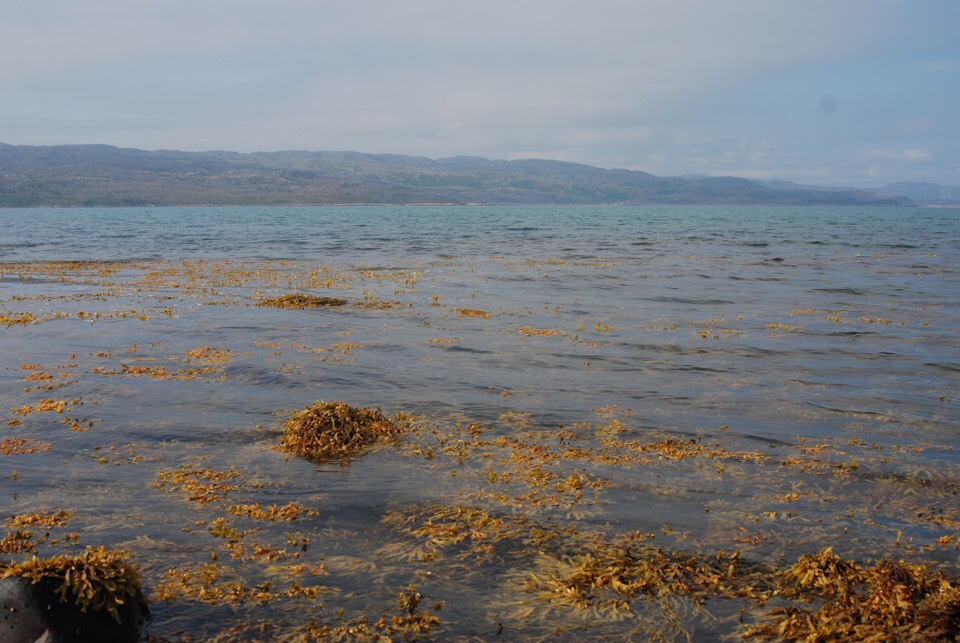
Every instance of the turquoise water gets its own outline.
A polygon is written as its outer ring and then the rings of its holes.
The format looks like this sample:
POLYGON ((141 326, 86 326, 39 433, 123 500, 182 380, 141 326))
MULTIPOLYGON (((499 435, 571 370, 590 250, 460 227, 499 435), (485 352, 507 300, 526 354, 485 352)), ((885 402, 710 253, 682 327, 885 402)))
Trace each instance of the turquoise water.
MULTIPOLYGON (((310 554, 325 559, 331 575, 320 580, 338 590, 320 607, 280 601, 211 606, 191 600, 155 601, 150 633, 160 637, 213 636, 240 622, 266 622, 276 637, 311 620, 335 623, 335 610, 372 615, 412 582, 432 601, 445 601, 443 637, 488 637, 502 624, 513 638, 535 637, 575 622, 544 612, 543 621, 509 617, 518 604, 541 607, 513 581, 510 557, 455 572, 384 555, 399 539, 383 516, 429 503, 479 503, 490 511, 606 533, 640 530, 685 535, 675 545, 689 551, 742 548, 757 561, 782 562, 816 544, 865 558, 898 553, 896 531, 916 540, 920 559, 956 568, 948 552, 927 552, 918 545, 959 531, 960 433, 960 209, 701 207, 290 207, 0 210, 0 310, 9 320, 28 312, 37 323, 0 325, 1 385, 5 436, 45 441, 48 451, 0 457, 0 488, 8 515, 61 508, 74 513, 64 530, 80 533, 79 544, 122 546, 143 566, 146 587, 160 585, 165 571, 231 556, 199 521, 220 515, 279 544, 291 530, 310 536, 310 554), (620 419, 637 440, 666 436, 768 455, 767 466, 735 460, 718 469, 709 459, 624 467, 584 460, 568 464, 611 483, 591 505, 575 512, 496 504, 476 494, 497 484, 482 479, 481 445, 464 464, 447 453, 433 461, 388 448, 346 466, 306 463, 273 451, 280 414, 322 398, 422 416, 450 440, 434 444, 429 434, 414 443, 442 452, 472 422, 490 435, 539 440, 563 430, 620 419), (157 483, 159 472, 200 463, 214 470, 242 470, 247 485, 236 500, 283 504, 296 499, 320 513, 291 525, 255 524, 191 502, 157 483), (287 311, 255 306, 259 299, 295 291, 346 298, 341 308, 287 311), (771 499, 800 490, 795 518, 756 523, 771 499), (129 368, 211 368, 208 374, 191 378, 135 377, 129 368), (820 443, 828 455, 803 470, 780 464, 820 443), (43 399, 80 400, 63 412, 16 414, 43 399), (230 352, 220 363, 191 360, 187 354, 202 346, 230 352), (753 545, 734 538, 742 527, 767 535, 753 545), (63 417, 94 422, 88 431, 70 431, 63 417), (69 384, 48 390, 37 372, 69 384), (943 520, 916 519, 917 512, 939 511, 943 520)), ((737 631, 720 607, 718 622, 691 613, 686 623, 696 639, 737 631)), ((252 584, 272 574, 265 563, 245 561, 230 572, 252 584)), ((638 624, 587 620, 598 636, 622 636, 638 624)), ((41 554, 64 547, 45 542, 41 554)))
POLYGON ((280 259, 347 260, 372 257, 400 261, 431 258, 450 250, 459 256, 538 255, 553 253, 571 258, 613 254, 625 262, 703 251, 719 257, 734 256, 733 262, 784 255, 799 260, 843 253, 868 253, 913 250, 923 253, 957 251, 959 209, 750 207, 375 207, 8 209, 0 211, 4 229, 0 249, 4 261, 91 259, 252 257, 280 259), (830 248, 824 252, 810 252, 806 246, 830 248))

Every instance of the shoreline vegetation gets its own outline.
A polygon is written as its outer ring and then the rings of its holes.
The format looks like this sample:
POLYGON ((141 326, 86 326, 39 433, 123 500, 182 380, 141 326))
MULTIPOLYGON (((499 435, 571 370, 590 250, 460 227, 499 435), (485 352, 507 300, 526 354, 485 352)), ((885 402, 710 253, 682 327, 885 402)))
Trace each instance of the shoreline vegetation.
MULTIPOLYGON (((574 163, 534 159, 508 161, 462 156, 438 160, 404 155, 296 151, 263 153, 148 151, 99 145, 13 146, 0 143, 0 208, 27 207, 88 207, 304 205, 737 205, 808 205, 909 206, 927 202, 892 193, 845 188, 823 188, 783 182, 767 183, 732 177, 659 177, 640 171, 618 169, 610 170, 574 163)), ((949 187, 917 194, 954 194, 949 187)))
MULTIPOLYGON (((416 640, 420 639, 634 637, 686 640, 723 636, 753 640, 954 640, 960 631, 960 480, 955 469, 932 470, 924 455, 953 450, 924 441, 876 442, 855 437, 800 435, 784 442, 744 439, 720 419, 696 435, 638 424, 634 410, 599 402, 593 417, 562 424, 542 423, 533 412, 503 412, 495 422, 463 414, 413 417, 400 408, 393 417, 343 402, 317 402, 297 410, 270 408, 278 419, 233 448, 217 436, 168 448, 145 440, 104 439, 108 405, 164 388, 171 397, 201 385, 215 398, 245 360, 282 359, 287 373, 318 359, 335 374, 370 340, 352 334, 356 316, 375 315, 378 324, 414 313, 445 331, 427 340, 435 350, 453 350, 472 324, 499 324, 513 340, 558 346, 602 342, 610 326, 577 327, 557 312, 553 327, 536 326, 501 311, 464 307, 418 291, 413 270, 326 269, 307 263, 251 260, 169 261, 2 262, 5 284, 81 286, 76 296, 42 289, 0 302, 0 338, 9 348, 30 337, 48 337, 62 355, 57 362, 16 353, 16 402, 2 412, 0 455, 5 496, 17 498, 0 542, 0 577, 57 578, 57 599, 111 613, 142 589, 155 619, 146 627, 151 643, 191 640, 202 623, 206 640, 416 640), (340 342, 324 347, 286 343, 190 345, 172 331, 200 310, 225 318, 260 308, 263 314, 311 316, 339 329, 340 342), (108 469, 164 511, 114 532, 112 508, 30 505, 33 488, 79 453, 94 478, 108 469), (396 471, 401 492, 389 506, 370 507, 369 521, 336 527, 326 502, 310 491, 333 476, 354 479, 379 468, 396 471), (616 508, 639 495, 661 497, 665 508, 688 502, 700 508, 700 526, 682 512, 666 513, 643 528, 624 523, 616 508), (133 334, 153 338, 139 345, 101 345, 133 334), (736 489, 734 500, 689 489, 736 489), (251 460, 230 457, 230 448, 255 450, 251 460), (347 290, 367 293, 363 301, 338 294, 347 290), (63 569, 72 565, 86 576, 64 576, 63 569)), ((899 322, 814 309, 798 309, 753 325, 786 344, 801 340, 804 322, 835 317, 834 324, 896 330, 899 322)), ((705 326, 649 328, 696 342, 721 342, 746 331, 718 318, 705 326)), ((173 406, 164 422, 188 421, 173 406)), ((550 271, 599 267, 551 264, 550 271)))

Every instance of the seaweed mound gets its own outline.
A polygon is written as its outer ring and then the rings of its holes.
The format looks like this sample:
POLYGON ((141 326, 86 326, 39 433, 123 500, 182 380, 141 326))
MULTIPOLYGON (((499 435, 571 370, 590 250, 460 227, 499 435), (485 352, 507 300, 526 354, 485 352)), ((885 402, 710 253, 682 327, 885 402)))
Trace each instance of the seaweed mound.
POLYGON ((932 571, 928 566, 883 558, 870 567, 862 567, 838 556, 828 547, 813 555, 804 555, 784 573, 782 596, 808 603, 820 603, 815 610, 792 605, 776 607, 767 614, 761 623, 746 630, 743 637, 766 640, 809 641, 927 641, 956 640, 960 627, 960 586, 940 571, 932 571))
POLYGON ((7 616, 2 624, 1 641, 40 640, 110 643, 138 642, 149 611, 141 590, 139 571, 127 562, 123 551, 89 547, 81 556, 60 555, 47 558, 33 557, 21 563, 0 563, 0 607, 7 616))
POLYGON ((396 443, 404 430, 379 411, 366 408, 354 408, 343 402, 318 402, 300 411, 293 413, 283 425, 283 436, 278 450, 314 460, 326 460, 345 459, 360 455, 376 445, 396 443))
POLYGON ((298 293, 293 293, 270 299, 265 299, 258 302, 258 306, 266 306, 280 308, 316 308, 342 306, 346 304, 346 300, 341 298, 315 296, 298 293))

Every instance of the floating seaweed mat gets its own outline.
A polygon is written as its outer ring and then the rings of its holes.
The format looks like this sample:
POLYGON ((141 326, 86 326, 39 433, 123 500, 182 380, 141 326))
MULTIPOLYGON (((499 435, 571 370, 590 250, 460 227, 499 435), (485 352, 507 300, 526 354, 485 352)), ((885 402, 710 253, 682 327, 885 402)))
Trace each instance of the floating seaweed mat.
POLYGON ((33 557, 21 563, 0 562, 0 607, 5 615, 0 640, 26 641, 41 640, 83 642, 122 643, 139 641, 149 610, 141 591, 139 571, 127 562, 123 551, 89 547, 79 556, 60 555, 47 558, 33 557))
POLYGON ((315 296, 298 293, 293 293, 270 299, 265 299, 258 302, 257 306, 267 306, 281 308, 316 308, 342 306, 346 304, 346 300, 341 298, 315 296))
POLYGON ((314 460, 344 459, 360 455, 378 444, 392 444, 398 441, 404 429, 377 410, 352 407, 343 402, 325 402, 321 401, 292 414, 283 426, 283 435, 278 450, 314 460))

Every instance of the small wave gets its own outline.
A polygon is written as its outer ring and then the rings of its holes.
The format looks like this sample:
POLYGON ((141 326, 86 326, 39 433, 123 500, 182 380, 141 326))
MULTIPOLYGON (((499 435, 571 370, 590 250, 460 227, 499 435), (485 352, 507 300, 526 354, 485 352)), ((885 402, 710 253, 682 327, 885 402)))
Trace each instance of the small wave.
POLYGON ((847 414, 881 418, 886 417, 884 413, 872 411, 852 409, 845 409, 823 405, 807 401, 805 404, 828 411, 833 412, 847 414))
POLYGON ((446 345, 442 347, 448 351, 453 352, 471 354, 481 355, 486 354, 494 354, 494 351, 484 350, 466 347, 458 345, 446 345))
POLYGON ((25 242, 10 244, 0 244, 0 250, 5 254, 8 252, 25 249, 35 248, 50 244, 43 242, 25 242))
POLYGON ((807 380, 798 379, 794 379, 789 381, 796 384, 803 386, 812 386, 823 387, 827 385, 819 382, 807 380))
POLYGON ((659 296, 643 298, 647 301, 665 303, 675 303, 697 305, 733 305, 735 301, 722 299, 698 299, 686 297, 659 296))
POLYGON ((278 370, 248 365, 242 366, 228 366, 224 371, 227 380, 236 383, 243 383, 282 388, 302 388, 303 384, 278 370))
POLYGON ((924 364, 926 366, 938 369, 943 370, 950 373, 960 373, 960 365, 952 363, 937 363, 929 362, 924 364))
POLYGON ((821 288, 813 288, 812 292, 819 292, 835 294, 860 295, 865 295, 869 293, 865 290, 849 287, 825 287, 821 288))
POLYGON ((847 330, 842 330, 838 331, 834 330, 814 330, 805 328, 803 333, 811 336, 830 337, 854 337, 875 335, 877 333, 873 331, 847 330))

